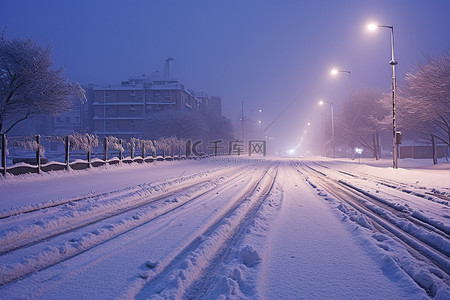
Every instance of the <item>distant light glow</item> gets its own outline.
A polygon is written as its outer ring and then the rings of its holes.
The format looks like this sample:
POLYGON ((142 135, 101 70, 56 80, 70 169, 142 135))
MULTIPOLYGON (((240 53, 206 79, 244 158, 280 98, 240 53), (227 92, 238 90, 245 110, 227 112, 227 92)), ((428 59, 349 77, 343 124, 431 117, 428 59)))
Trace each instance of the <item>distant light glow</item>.
POLYGON ((332 69, 331 72, 332 75, 337 75, 338 74, 338 70, 336 69, 332 69))
POLYGON ((363 152, 363 148, 355 148, 355 153, 358 154, 362 154, 363 152))
POLYGON ((308 122, 307 125, 310 126, 311 124, 312 123, 308 122))
POLYGON ((289 155, 294 155, 295 151, 295 149, 289 149, 288 152, 289 155))
POLYGON ((378 26, 376 25, 378 24, 372 23, 371 23, 367 25, 367 28, 372 31, 376 30, 378 26))
POLYGON ((322 105, 324 104, 324 101, 320 100, 322 101, 319 101, 319 104, 322 105))

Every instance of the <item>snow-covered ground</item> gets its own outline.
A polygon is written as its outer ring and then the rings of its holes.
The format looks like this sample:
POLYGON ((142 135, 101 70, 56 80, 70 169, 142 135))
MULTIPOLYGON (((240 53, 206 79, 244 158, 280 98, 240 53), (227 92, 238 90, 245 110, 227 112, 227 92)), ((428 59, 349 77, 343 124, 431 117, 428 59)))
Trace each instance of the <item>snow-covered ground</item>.
POLYGON ((319 158, 280 158, 250 159, 242 157, 232 159, 224 158, 101 167, 88 170, 0 177, 0 294, 2 299, 30 298, 49 299, 122 299, 127 298, 148 299, 362 299, 450 299, 450 206, 450 164, 443 162, 434 168, 429 161, 400 160, 400 169, 391 169, 389 160, 376 161, 368 160, 357 161, 319 158))

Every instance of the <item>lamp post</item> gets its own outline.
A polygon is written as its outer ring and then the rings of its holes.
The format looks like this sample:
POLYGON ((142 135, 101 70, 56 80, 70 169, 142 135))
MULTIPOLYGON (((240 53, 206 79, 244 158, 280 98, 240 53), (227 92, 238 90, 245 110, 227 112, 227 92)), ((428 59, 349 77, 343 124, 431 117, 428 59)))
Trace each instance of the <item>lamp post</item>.
POLYGON ((253 112, 257 112, 261 113, 262 111, 262 109, 252 109, 251 112, 251 116, 252 132, 253 137, 254 135, 254 125, 253 116, 253 112))
POLYGON ((349 70, 339 70, 334 68, 334 69, 331 70, 331 74, 335 76, 339 74, 337 73, 347 73, 349 77, 349 94, 350 96, 352 92, 351 75, 351 71, 349 70))
POLYGON ((309 129, 305 130, 306 140, 306 156, 308 157, 310 153, 310 132, 309 128, 311 125, 311 124, 309 121, 307 124, 307 128, 309 129))
POLYGON ((334 111, 333 102, 325 101, 319 101, 319 104, 322 105, 325 103, 326 103, 330 104, 331 110, 331 121, 332 139, 332 158, 335 158, 335 150, 334 152, 335 144, 335 140, 334 123, 334 111))
MULTIPOLYGON (((393 167, 394 169, 398 168, 398 164, 399 144, 397 141, 396 116, 395 108, 396 104, 396 82, 395 67, 398 63, 394 58, 394 31, 393 26, 369 24, 368 29, 373 31, 379 27, 381 27, 390 29, 391 35, 390 33, 391 41, 391 59, 389 63, 392 67, 392 101, 393 135, 393 167)), ((398 135, 401 136, 401 134, 399 131, 398 135)))

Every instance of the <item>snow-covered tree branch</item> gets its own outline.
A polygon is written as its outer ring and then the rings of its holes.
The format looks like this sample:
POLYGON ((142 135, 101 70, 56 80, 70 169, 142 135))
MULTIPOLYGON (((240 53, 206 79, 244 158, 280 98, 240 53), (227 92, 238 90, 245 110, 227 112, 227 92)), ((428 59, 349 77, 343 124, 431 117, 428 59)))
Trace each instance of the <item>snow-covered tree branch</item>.
POLYGON ((26 119, 33 116, 42 114, 55 115, 68 110, 71 104, 68 96, 74 96, 83 101, 85 100, 85 92, 77 83, 69 83, 63 75, 63 69, 52 70, 51 51, 51 47, 43 48, 31 40, 24 41, 16 39, 10 40, 6 40, 3 36, 0 40, 0 134, 7 134, 14 126, 26 119))

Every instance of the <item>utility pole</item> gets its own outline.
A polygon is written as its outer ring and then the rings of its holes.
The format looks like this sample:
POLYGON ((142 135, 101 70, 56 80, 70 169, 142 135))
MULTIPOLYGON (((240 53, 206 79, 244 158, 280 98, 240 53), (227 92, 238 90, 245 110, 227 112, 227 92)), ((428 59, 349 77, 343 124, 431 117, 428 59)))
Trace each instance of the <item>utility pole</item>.
POLYGON ((244 136, 244 101, 242 101, 242 112, 241 116, 242 132, 242 139, 243 141, 245 137, 244 136))

